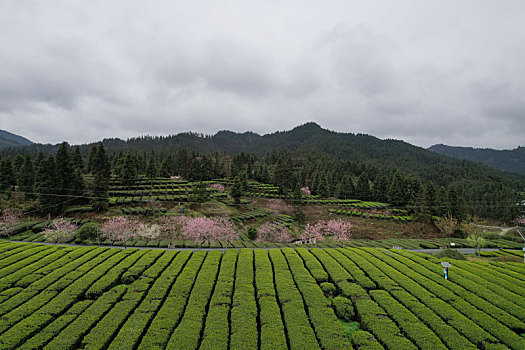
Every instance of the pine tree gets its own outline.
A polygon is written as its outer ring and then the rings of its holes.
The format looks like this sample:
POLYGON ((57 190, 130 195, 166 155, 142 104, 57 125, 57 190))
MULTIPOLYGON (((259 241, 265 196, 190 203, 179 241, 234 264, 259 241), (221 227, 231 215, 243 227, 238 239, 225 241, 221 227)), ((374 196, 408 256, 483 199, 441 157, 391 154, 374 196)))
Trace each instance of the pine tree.
POLYGON ((93 158, 92 169, 91 171, 93 175, 92 192, 93 199, 92 202, 93 209, 98 212, 106 210, 108 205, 108 192, 111 173, 111 168, 108 157, 107 157, 102 143, 99 143, 98 147, 97 147, 93 158))
POLYGON ((84 169, 84 163, 80 150, 81 149, 77 146, 76 145, 74 153, 72 157, 73 158, 74 166, 80 173, 83 173, 84 169))
POLYGON ((387 202, 388 200, 387 194, 388 192, 388 180, 387 176, 383 173, 376 178, 376 179, 373 185, 373 196, 375 201, 382 202, 387 202))
POLYGON ((97 146, 92 146, 91 150, 90 150, 88 162, 87 167, 87 171, 88 173, 92 173, 93 165, 97 156, 98 149, 97 146))
POLYGON ((368 200, 371 198, 371 194, 368 175, 367 173, 363 171, 360 175, 357 182, 356 191, 358 198, 362 200, 368 200))
POLYGON ((236 176, 233 183, 232 187, 230 189, 230 194, 233 199, 235 204, 239 204, 240 203, 240 199, 243 193, 241 180, 239 176, 236 176))
POLYGON ((446 190, 443 186, 441 186, 437 194, 436 199, 436 215, 440 216, 444 216, 448 214, 448 198, 446 190))
POLYGON ((27 197, 31 197, 34 195, 30 194, 34 191, 35 173, 33 163, 30 156, 27 154, 24 158, 24 162, 20 170, 18 179, 18 183, 20 187, 20 191, 25 192, 27 197))
POLYGON ((8 158, 1 160, 0 167, 0 192, 4 192, 10 189, 14 191, 14 187, 16 184, 16 180, 15 175, 13 169, 12 163, 8 158))
POLYGON ((59 210, 60 203, 64 201, 64 197, 57 196, 57 189, 58 185, 56 173, 55 157, 51 155, 42 160, 39 165, 36 173, 35 184, 38 195, 39 208, 42 213, 57 213, 59 210))
POLYGON ((388 196, 388 202, 392 204, 397 206, 406 204, 405 195, 405 184, 401 175, 397 169, 392 177, 389 185, 388 196))

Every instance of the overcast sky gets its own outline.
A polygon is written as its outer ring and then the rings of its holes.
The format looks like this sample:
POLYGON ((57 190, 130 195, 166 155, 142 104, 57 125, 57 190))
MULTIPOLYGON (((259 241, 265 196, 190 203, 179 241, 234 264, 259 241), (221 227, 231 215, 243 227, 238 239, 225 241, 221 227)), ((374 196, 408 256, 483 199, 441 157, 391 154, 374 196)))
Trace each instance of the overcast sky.
POLYGON ((36 142, 55 143, 65 140, 73 144, 89 142, 111 137, 170 134, 188 131, 214 133, 223 129, 264 133, 285 130, 309 121, 315 121, 325 128, 342 132, 367 133, 382 138, 397 138, 425 147, 438 143, 479 147, 512 148, 525 145, 525 1, 464 1, 351 1, 265 0, 235 1, 150 1, 0 0, 0 128, 22 135, 36 142))

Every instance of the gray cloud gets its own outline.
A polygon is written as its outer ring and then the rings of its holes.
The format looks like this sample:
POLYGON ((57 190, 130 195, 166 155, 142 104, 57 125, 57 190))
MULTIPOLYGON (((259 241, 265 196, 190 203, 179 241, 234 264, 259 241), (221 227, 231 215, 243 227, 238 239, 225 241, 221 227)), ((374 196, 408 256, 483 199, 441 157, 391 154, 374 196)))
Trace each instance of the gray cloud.
POLYGON ((189 130, 210 133, 223 129, 264 133, 287 129, 310 120, 337 131, 369 133, 382 138, 399 138, 424 147, 437 143, 483 147, 512 148, 523 144, 525 114, 525 46, 525 4, 520 1, 471 1, 436 3, 416 1, 370 2, 337 1, 321 4, 299 2, 273 3, 262 1, 230 4, 195 1, 184 5, 163 1, 146 6, 138 1, 93 1, 80 5, 74 2, 53 0, 44 2, 7 0, 0 3, 0 127, 39 142, 89 142, 108 137, 129 137, 145 134, 170 134, 189 130))

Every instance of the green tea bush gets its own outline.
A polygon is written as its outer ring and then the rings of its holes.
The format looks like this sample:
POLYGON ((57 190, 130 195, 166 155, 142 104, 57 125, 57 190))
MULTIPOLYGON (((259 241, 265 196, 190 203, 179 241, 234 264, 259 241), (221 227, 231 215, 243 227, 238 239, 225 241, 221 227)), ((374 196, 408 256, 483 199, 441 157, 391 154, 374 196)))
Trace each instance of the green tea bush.
POLYGON ((440 250, 440 251, 434 254, 435 257, 440 258, 450 258, 458 260, 466 260, 466 257, 460 252, 456 250, 447 248, 447 249, 440 250))
POLYGON ((332 283, 328 282, 324 282, 320 284, 320 286, 322 290, 325 295, 333 295, 335 294, 337 290, 335 286, 332 283))
POLYGON ((337 316, 339 318, 347 322, 353 319, 355 315, 354 308, 352 302, 348 299, 344 297, 339 296, 339 297, 334 298, 333 303, 334 309, 337 316))
POLYGON ((76 232, 76 237, 82 240, 93 240, 99 237, 101 232, 99 226, 92 222, 85 224, 79 228, 76 232))

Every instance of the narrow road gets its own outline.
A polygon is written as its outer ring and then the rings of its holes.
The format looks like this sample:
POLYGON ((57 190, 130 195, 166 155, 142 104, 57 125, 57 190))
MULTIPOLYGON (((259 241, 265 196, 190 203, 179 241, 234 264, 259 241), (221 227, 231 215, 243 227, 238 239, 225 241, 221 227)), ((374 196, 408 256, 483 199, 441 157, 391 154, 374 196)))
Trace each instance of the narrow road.
MULTIPOLYGON (((50 245, 59 245, 77 247, 75 246, 92 247, 114 248, 125 249, 156 249, 169 250, 192 251, 214 251, 216 250, 225 252, 225 251, 233 249, 246 249, 244 248, 176 248, 154 247, 123 247, 119 246, 97 245, 86 245, 63 243, 38 242, 16 241, 10 241, 8 242, 23 243, 32 243, 50 245)), ((438 252, 442 249, 402 249, 404 250, 422 253, 433 253, 438 252)), ((476 250, 475 248, 452 248, 464 254, 469 255, 474 255, 476 250)), ((263 249, 267 250, 272 249, 280 249, 280 247, 252 247, 251 249, 263 249)), ((495 251, 500 250, 497 248, 483 248, 479 251, 495 251)), ((319 249, 334 249, 332 248, 327 248, 319 247, 319 249)), ((297 245, 297 247, 301 247, 301 245, 297 245)))

